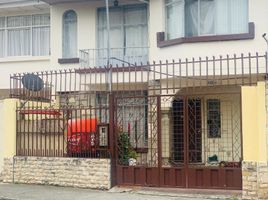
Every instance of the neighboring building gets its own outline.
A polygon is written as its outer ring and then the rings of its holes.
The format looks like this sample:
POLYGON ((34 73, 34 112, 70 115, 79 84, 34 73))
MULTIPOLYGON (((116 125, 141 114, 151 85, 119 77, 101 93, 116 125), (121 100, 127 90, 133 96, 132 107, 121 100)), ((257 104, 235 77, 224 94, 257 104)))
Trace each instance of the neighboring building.
POLYGON ((6 100, 5 108, 13 109, 15 113, 3 111, 9 118, 4 134, 11 147, 5 150, 4 157, 19 156, 14 160, 6 159, 3 179, 7 181, 24 182, 102 188, 109 188, 111 184, 191 188, 228 189, 243 190, 244 198, 267 198, 268 157, 267 146, 267 85, 266 81, 268 64, 265 52, 267 47, 262 35, 268 31, 266 19, 268 15, 268 6, 265 0, 171 0, 128 0, 110 1, 110 63, 112 68, 107 67, 107 29, 105 1, 76 1, 68 0, 18 1, 0 1, 0 73, 6 76, 0 82, 0 90, 10 89, 10 94, 13 99, 6 100), (28 84, 24 73, 36 72, 34 77, 28 84), (54 173, 46 172, 46 166, 53 161, 58 168, 50 168, 54 173), (99 161, 73 158, 74 157, 104 158, 99 161), (42 178, 30 173, 37 172, 36 165, 40 166, 42 178), (127 158, 135 158, 136 162, 129 164, 127 158), (10 162, 13 162, 13 174, 9 172, 10 162), (73 173, 67 173, 63 165, 73 173), (50 158, 46 157, 72 157, 70 158, 50 158), (28 166, 29 171, 20 165, 28 166), (92 174, 85 173, 92 169, 92 174))

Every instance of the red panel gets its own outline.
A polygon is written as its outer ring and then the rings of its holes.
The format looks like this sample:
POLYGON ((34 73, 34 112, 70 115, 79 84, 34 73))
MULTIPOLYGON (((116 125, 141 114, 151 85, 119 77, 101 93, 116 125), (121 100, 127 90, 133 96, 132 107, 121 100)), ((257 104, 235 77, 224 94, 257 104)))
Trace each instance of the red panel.
POLYGON ((219 170, 215 169, 211 169, 213 170, 210 170, 210 186, 213 187, 219 187, 219 170))
POLYGON ((145 168, 143 167, 135 167, 134 170, 134 183, 135 185, 139 185, 144 186, 145 184, 145 168))
POLYGON ((123 183, 129 185, 133 185, 134 183, 134 168, 132 167, 123 167, 123 183))
POLYGON ((179 187, 185 187, 185 174, 183 169, 175 169, 175 177, 174 175, 175 179, 175 185, 179 187))

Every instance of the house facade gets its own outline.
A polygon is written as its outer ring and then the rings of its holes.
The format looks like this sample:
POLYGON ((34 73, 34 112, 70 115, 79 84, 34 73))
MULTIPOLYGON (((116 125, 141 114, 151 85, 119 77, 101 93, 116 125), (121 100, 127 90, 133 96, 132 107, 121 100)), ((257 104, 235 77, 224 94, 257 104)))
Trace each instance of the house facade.
POLYGON ((22 1, 0 1, 0 38, 2 47, 0 51, 0 68, 3 78, 0 82, 0 91, 5 92, 10 89, 10 99, 4 100, 2 112, 5 117, 3 136, 7 142, 1 157, 5 159, 3 180, 8 181, 77 186, 81 187, 108 188, 114 185, 129 185, 192 188, 243 190, 243 198, 256 199, 267 199, 267 127, 267 82, 267 45, 262 35, 268 31, 267 25, 268 7, 265 0, 254 1, 250 0, 130 0, 109 1, 110 25, 108 41, 106 10, 105 1, 77 1, 67 0, 22 1), (33 178, 37 166, 44 166, 41 175, 33 178), (56 169, 50 168, 54 173, 47 172, 45 166, 53 162, 56 169), (68 176, 63 165, 73 172, 68 176), (100 170, 105 176, 99 176, 100 170), (70 181, 75 176, 77 181, 70 181), (93 171, 89 175, 86 171, 93 171), (129 162, 129 158, 135 161, 129 162))

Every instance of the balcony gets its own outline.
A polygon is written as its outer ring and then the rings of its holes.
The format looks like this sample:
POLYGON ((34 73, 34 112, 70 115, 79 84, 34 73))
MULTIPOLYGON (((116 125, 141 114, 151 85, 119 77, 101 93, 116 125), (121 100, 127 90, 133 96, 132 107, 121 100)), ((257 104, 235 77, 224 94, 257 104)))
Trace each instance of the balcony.
MULTIPOLYGON (((110 48, 110 64, 115 66, 116 65, 120 66, 125 65, 133 65, 136 63, 138 64, 143 63, 147 63, 148 61, 148 51, 149 47, 123 47, 121 48, 110 48)), ((86 49, 80 50, 80 64, 82 68, 87 67, 92 67, 96 66, 100 67, 108 65, 107 64, 107 57, 108 49, 106 48, 101 48, 97 49, 86 49)))

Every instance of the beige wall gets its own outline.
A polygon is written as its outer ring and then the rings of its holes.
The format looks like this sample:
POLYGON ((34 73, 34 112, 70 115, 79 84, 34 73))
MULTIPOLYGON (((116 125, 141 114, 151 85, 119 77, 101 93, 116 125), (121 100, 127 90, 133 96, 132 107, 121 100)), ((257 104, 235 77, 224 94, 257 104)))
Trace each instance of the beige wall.
POLYGON ((3 132, 1 135, 1 140, 4 141, 3 147, 3 151, 2 153, 3 157, 11 157, 15 155, 16 153, 16 105, 18 101, 15 99, 6 99, 4 100, 3 109, 3 113, 2 117, 4 118, 4 125, 2 126, 3 132))
POLYGON ((243 86, 241 91, 242 95, 242 119, 243 141, 243 157, 244 161, 265 162, 267 161, 267 157, 266 132, 266 118, 265 95, 265 82, 259 82, 257 86, 243 86))
POLYGON ((203 108, 202 109, 202 129, 204 133, 202 135, 202 147, 204 152, 203 155, 203 161, 207 162, 208 158, 214 155, 218 156, 219 161, 234 161, 238 162, 242 160, 241 149, 241 131, 240 108, 241 107, 240 100, 240 93, 234 94, 227 94, 229 93, 221 95, 207 95, 201 100, 203 108), (207 99, 220 99, 221 127, 221 138, 208 138, 207 115, 207 99))
POLYGON ((3 156, 4 148, 4 140, 2 138, 4 134, 4 116, 3 118, 4 114, 4 101, 2 100, 0 100, 0 117, 1 115, 0 120, 0 174, 3 168, 3 162, 4 154, 3 156))

